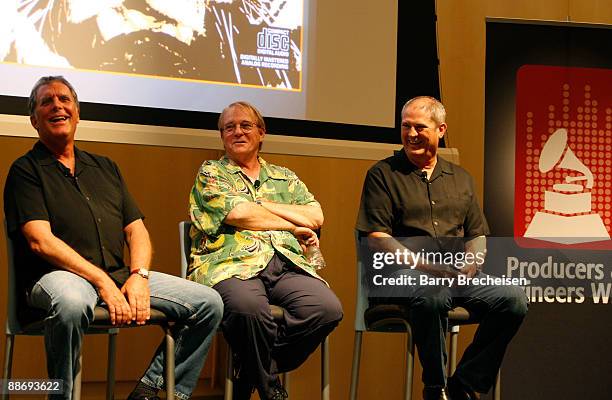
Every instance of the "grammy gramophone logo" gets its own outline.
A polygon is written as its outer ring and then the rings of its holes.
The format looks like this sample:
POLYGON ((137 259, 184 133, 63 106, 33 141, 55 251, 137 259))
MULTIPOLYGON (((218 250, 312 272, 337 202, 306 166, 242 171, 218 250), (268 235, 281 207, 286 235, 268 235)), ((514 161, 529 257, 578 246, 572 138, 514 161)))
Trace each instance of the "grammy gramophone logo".
POLYGON ((541 152, 538 165, 540 172, 546 173, 555 168, 578 172, 577 175, 570 174, 566 175, 563 183, 557 183, 552 186, 552 190, 544 189, 544 209, 537 212, 529 224, 525 233, 525 237, 540 239, 562 243, 574 243, 589 242, 600 238, 609 239, 609 235, 600 215, 592 211, 592 195, 590 191, 593 187, 594 181, 593 175, 589 168, 581 162, 567 145, 567 129, 560 128, 553 133, 545 144, 541 152))
MULTIPOLYGON (((517 83, 515 181, 515 211, 514 226, 515 236, 545 243, 570 247, 585 248, 607 248, 612 245, 610 240, 612 192, 612 94, 609 90, 612 86, 612 74, 611 70, 541 66, 524 66, 517 73, 517 83)), ((529 247, 534 247, 534 243, 529 241, 529 247)))

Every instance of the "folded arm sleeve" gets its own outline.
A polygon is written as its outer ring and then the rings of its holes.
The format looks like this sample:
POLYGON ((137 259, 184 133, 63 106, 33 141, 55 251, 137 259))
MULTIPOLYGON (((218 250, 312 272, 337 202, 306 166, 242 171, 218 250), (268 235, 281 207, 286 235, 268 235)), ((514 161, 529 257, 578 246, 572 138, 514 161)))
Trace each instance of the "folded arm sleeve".
POLYGON ((40 179, 35 169, 28 160, 23 158, 16 161, 11 167, 5 184, 4 195, 4 209, 8 232, 12 235, 16 231, 25 223, 34 220, 44 220, 49 221, 49 215, 47 209, 40 179))
POLYGON ((486 219, 475 194, 473 179, 470 177, 471 202, 465 217, 464 226, 465 237, 470 238, 487 235, 491 232, 490 231, 486 219))
POLYGON ((373 168, 367 172, 362 191, 361 200, 357 221, 356 229, 364 233, 375 232, 382 232, 392 234, 393 228, 393 209, 388 187, 379 169, 373 168))

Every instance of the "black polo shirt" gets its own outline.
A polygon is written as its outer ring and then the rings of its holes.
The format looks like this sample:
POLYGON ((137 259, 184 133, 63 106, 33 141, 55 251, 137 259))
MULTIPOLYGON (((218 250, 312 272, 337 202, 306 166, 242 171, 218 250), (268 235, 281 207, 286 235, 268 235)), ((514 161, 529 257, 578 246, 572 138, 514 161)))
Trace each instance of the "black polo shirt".
POLYGON ((45 220, 50 222, 52 232, 91 263, 107 271, 119 287, 129 277, 129 270, 123 260, 124 240, 124 227, 143 216, 129 192, 117 166, 112 160, 80 150, 75 147, 75 176, 53 156, 39 140, 28 153, 15 161, 10 168, 4 190, 4 208, 8 231, 15 244, 16 277, 21 288, 29 290, 42 275, 58 268, 33 253, 29 248, 20 228, 24 223, 34 220, 45 220))
POLYGON ((400 150, 390 157, 375 164, 367 173, 363 188, 356 229, 362 233, 383 232, 396 237, 412 237, 417 236, 438 238, 451 237, 462 237, 471 238, 488 234, 489 229, 474 192, 473 178, 464 169, 439 157, 430 179, 422 178, 420 169, 410 162, 404 151, 400 150))

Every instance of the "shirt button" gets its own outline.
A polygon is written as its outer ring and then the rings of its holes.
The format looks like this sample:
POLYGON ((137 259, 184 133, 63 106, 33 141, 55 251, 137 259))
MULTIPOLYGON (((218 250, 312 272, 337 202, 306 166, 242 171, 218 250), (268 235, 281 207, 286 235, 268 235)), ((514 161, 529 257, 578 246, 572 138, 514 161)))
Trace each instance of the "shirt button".
POLYGON ((101 218, 97 218, 97 221, 100 222, 101 222, 101 218))
POLYGON ((436 202, 432 200, 431 203, 433 205, 437 204, 436 203, 436 202))
POLYGON ((86 196, 86 200, 88 200, 89 202, 90 198, 91 197, 86 196))
POLYGON ((434 226, 438 226, 438 221, 435 221, 433 222, 434 226))

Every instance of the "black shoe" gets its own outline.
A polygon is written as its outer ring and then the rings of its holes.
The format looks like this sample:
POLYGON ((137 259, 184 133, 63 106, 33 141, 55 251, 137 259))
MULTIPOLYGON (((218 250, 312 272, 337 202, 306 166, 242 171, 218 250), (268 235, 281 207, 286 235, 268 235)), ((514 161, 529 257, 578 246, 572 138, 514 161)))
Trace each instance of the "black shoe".
POLYGON ((454 400, 454 398, 450 398, 448 397, 445 389, 441 387, 425 387, 423 391, 423 400, 450 400, 450 399, 454 400))
POLYGON ((479 398, 477 394, 472 390, 461 383, 458 379, 453 376, 448 379, 448 394, 451 400, 478 400, 479 398))

